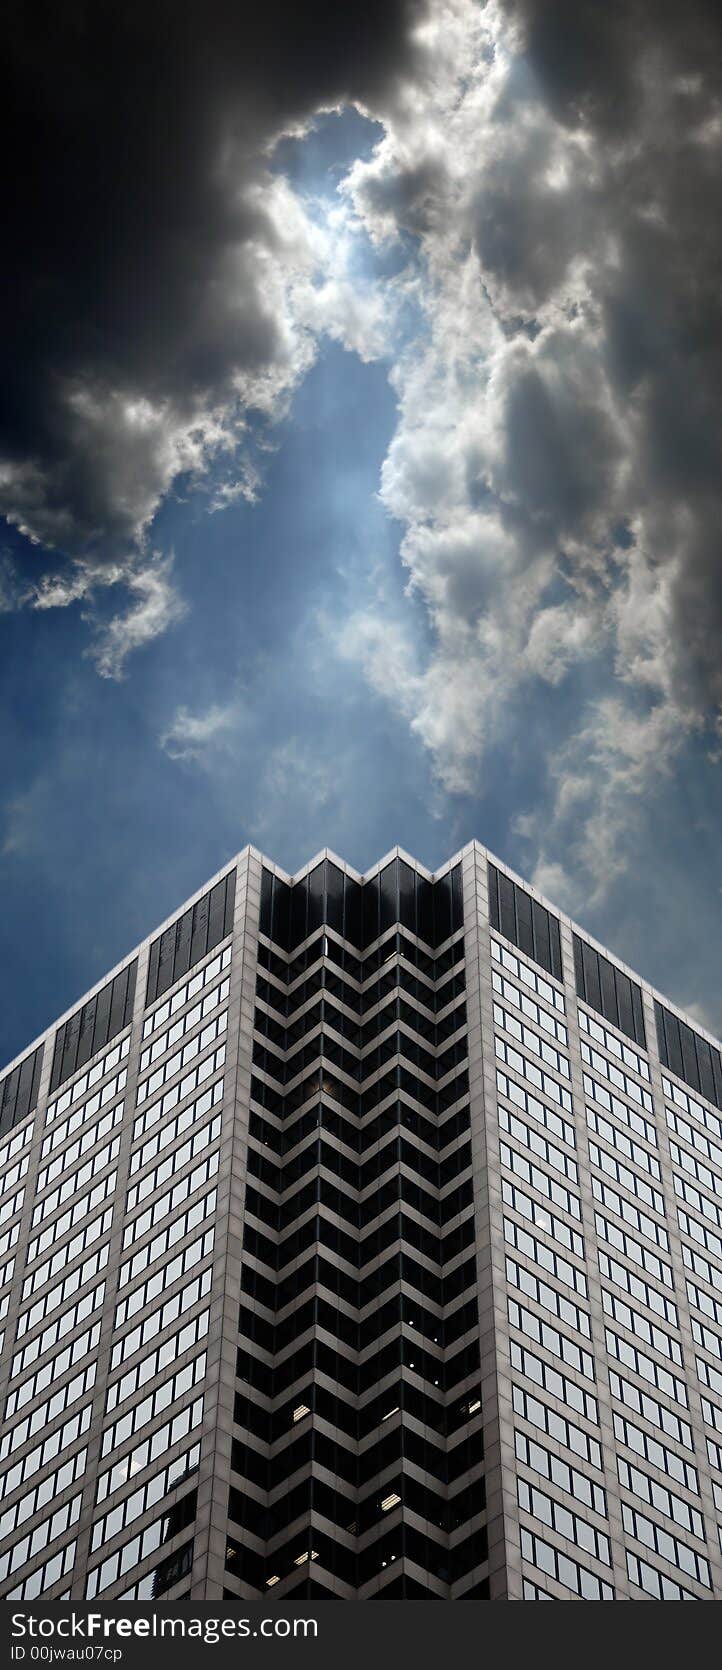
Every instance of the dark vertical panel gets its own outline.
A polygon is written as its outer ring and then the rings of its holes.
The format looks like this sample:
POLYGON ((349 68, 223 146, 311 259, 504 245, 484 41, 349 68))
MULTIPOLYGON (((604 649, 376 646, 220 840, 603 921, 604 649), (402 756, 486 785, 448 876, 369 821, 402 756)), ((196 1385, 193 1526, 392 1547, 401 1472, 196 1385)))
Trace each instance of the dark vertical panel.
POLYGON ((76 1063, 76 1067, 80 1068, 86 1064, 91 1057, 97 1004, 97 994, 87 1002, 83 1007, 80 1014, 80 1023, 76 1063))
POLYGON ((190 967, 192 932, 192 910, 187 910, 176 923, 175 939, 172 964, 173 972, 173 983, 187 973, 190 967))
MULTIPOLYGON (((625 1032, 628 1037, 635 1038, 635 1027, 632 1003, 632 984, 628 977, 620 970, 614 971, 606 959, 601 959, 604 967, 610 969, 613 979, 616 975, 616 989, 618 1004, 618 1024, 621 1030, 625 1032)), ((606 1018, 612 1019, 611 1015, 606 1018)))
POLYGON ((452 892, 452 931, 455 932, 462 928, 464 921, 463 900, 462 867, 458 863, 451 874, 452 892))
POLYGON ((448 873, 434 884, 434 944, 437 948, 450 936, 452 929, 452 897, 450 876, 448 873))
POLYGON ((499 873, 494 865, 489 862, 488 867, 489 906, 491 927, 500 932, 499 882, 499 873))
POLYGON ((233 929, 235 901, 236 873, 235 869, 225 877, 225 901, 224 918, 223 937, 227 937, 233 929))
POLYGON ((654 1009, 657 1037, 659 1057, 663 1065, 669 1067, 669 1059, 666 1040, 664 1020, 664 1010, 657 1000, 654 1000, 654 1009))
POLYGON ((208 947, 208 931, 209 903, 210 895, 206 893, 193 907, 193 915, 190 963, 191 967, 204 956, 208 947))
POLYGON ((290 932, 290 942, 289 949, 295 949, 306 937, 307 893, 307 888, 305 880, 293 884, 292 888, 291 903, 290 932))
POLYGON ((65 1032, 61 1065, 61 1083, 74 1073, 76 1068, 78 1043, 80 1030, 80 1010, 65 1023, 65 1032))
POLYGON ((19 1070, 16 1068, 4 1079, 0 1088, 0 1134, 4 1134, 13 1125, 17 1096, 17 1088, 19 1077, 19 1070))
POLYGON ((379 881, 380 913, 379 918, 379 933, 382 934, 398 921, 398 886, 397 861, 393 860, 380 872, 379 881))
POLYGON ((573 936, 573 946, 575 977, 577 995, 582 1001, 586 1001, 586 990, 582 949, 582 943, 576 932, 573 936))
POLYGON ((412 933, 416 935, 416 920, 415 871, 401 859, 398 864, 399 908, 399 923, 412 933))
POLYGON ((433 890, 432 883, 424 877, 417 876, 417 930, 418 936, 430 949, 433 944, 433 890))
POLYGON ((307 936, 311 934, 321 927, 325 919, 325 862, 323 861, 310 872, 308 879, 308 905, 307 936))
POLYGON ((700 1090, 700 1081, 695 1043, 695 1034, 684 1022, 680 1022, 679 1027, 683 1066, 683 1076, 686 1082, 695 1089, 700 1090))
POLYGON ((516 934, 515 891, 514 886, 510 879, 499 871, 499 898, 500 930, 503 935, 516 945, 516 934))
POLYGON ((517 887, 515 891, 515 896, 517 919, 517 943, 520 950, 530 957, 534 958, 534 938, 532 924, 532 901, 529 895, 517 887))
POLYGON ((92 1050, 93 1054, 107 1043, 109 1032, 111 997, 111 986, 109 982, 98 995, 97 1000, 92 1050))
POLYGON ((56 1090, 60 1082, 65 1033, 65 1026, 61 1026, 55 1035, 53 1061, 51 1071, 50 1087, 51 1095, 56 1090))
POLYGON ((378 876, 363 885, 363 945, 365 949, 379 937, 379 895, 378 876))
POLYGON ((670 1069, 680 1077, 684 1078, 684 1069, 678 1019, 666 1010, 664 1016, 665 1031, 667 1046, 668 1058, 670 1069))
MULTIPOLYGON (((599 962, 602 1005, 602 1014, 613 1026, 618 1027, 620 1023, 620 1012, 615 979, 615 971, 613 966, 606 958, 600 957, 599 962)), ((628 1015, 627 1022, 622 1029, 629 1033, 632 1022, 631 1005, 631 995, 627 992, 628 1004, 628 1015)), ((619 975, 620 987, 627 978, 623 975, 619 975)))
POLYGON ((547 913, 549 923, 551 954, 551 962, 550 971, 557 980, 563 981, 563 969, 559 923, 556 918, 547 913))
POLYGON ((33 1077, 33 1062, 34 1058, 31 1056, 26 1058, 17 1071, 17 1086, 12 1121, 13 1125, 24 1119, 30 1110, 30 1102, 33 1077))
POLYGON ((722 1109, 722 1062, 720 1058, 720 1053, 716 1048, 711 1047, 711 1057, 715 1088, 714 1100, 718 1108, 722 1109))
POLYGON ((339 934, 343 934, 344 873, 328 859, 326 865, 326 919, 327 925, 339 934))
POLYGON ((161 997, 173 982, 173 975, 176 935, 176 923, 171 926, 166 929, 160 937, 159 946, 159 956, 156 986, 156 995, 161 997))
POLYGON ((361 884, 347 875, 345 882, 345 900, 344 937, 357 948, 361 948, 363 937, 363 900, 361 884))
POLYGON ((533 955, 536 961, 551 973, 551 953, 550 922, 549 913, 536 901, 532 899, 532 925, 534 946, 533 955))
POLYGON ((129 965, 127 972, 127 986, 124 1017, 123 1026, 129 1025, 132 1019, 135 997, 137 970, 137 958, 133 963, 129 965))
POLYGON ((150 947, 146 996, 146 1007, 155 1001, 157 993, 160 946, 160 939, 156 939, 150 947))
POLYGON ((112 987, 108 1041, 112 1040, 123 1027, 125 1023, 128 971, 124 968, 115 978, 112 983, 112 987))
POLYGON ((633 1035, 636 1041, 641 1047, 646 1049, 646 1034, 641 989, 632 981, 631 986, 634 1031, 633 1035))
POLYGON ((285 950, 289 950, 290 940, 291 889, 289 884, 276 877, 274 882, 273 899, 272 931, 271 936, 276 944, 285 950))
POLYGON ((708 1042, 698 1036, 697 1041, 697 1058, 701 1093, 710 1101, 715 1102, 716 1098, 713 1065, 713 1053, 708 1042))
POLYGON ((273 883, 274 879, 273 874, 264 867, 262 871, 261 884, 261 895, 259 928, 260 932, 270 938, 272 934, 272 917, 273 883))
POLYGON ((33 1058, 33 1073, 31 1090, 30 1111, 32 1111, 37 1105, 43 1061, 44 1051, 44 1047, 42 1044, 35 1052, 33 1058))
MULTIPOLYGON (((220 942, 224 936, 225 886, 225 878, 222 878, 211 890, 209 898, 209 920, 207 949, 212 951, 220 942)), ((176 959, 176 978, 181 973, 176 959)))
POLYGON ((583 941, 582 948, 587 1003, 601 1014, 601 989, 598 958, 595 950, 583 941))

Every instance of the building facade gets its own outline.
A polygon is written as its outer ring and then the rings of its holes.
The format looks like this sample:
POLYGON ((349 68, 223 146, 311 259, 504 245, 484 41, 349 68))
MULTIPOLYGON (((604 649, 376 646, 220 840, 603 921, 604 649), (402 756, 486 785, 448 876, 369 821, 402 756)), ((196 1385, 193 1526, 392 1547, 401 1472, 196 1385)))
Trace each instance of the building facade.
POLYGON ((434 876, 398 849, 364 877, 327 852, 293 878, 248 848, 0 1077, 0 1597, 18 1599, 588 1599, 722 1597, 722 1064, 719 1045, 474 842, 434 876))

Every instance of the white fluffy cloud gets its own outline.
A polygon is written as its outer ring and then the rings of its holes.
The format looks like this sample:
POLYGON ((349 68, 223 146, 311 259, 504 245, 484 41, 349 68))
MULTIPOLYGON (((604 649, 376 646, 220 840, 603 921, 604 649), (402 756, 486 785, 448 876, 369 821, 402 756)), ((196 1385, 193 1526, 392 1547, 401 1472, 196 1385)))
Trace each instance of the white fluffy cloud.
POLYGON ((617 873, 636 809, 668 772, 688 737, 716 719, 722 698, 719 646, 722 602, 718 553, 720 420, 714 387, 722 353, 717 293, 722 251, 710 218, 722 133, 710 54, 712 14, 698 5, 684 21, 666 8, 644 26, 641 6, 598 22, 591 7, 440 0, 424 33, 434 72, 422 99, 407 98, 391 115, 372 159, 354 165, 343 186, 360 222, 378 246, 412 240, 415 254, 406 271, 407 302, 417 318, 393 369, 400 419, 382 471, 381 496, 401 525, 409 588, 426 606, 433 643, 423 662, 398 644, 399 622, 373 606, 342 630, 344 654, 353 644, 372 684, 398 705, 431 753, 445 788, 469 793, 482 789, 488 744, 511 734, 522 750, 525 717, 585 669, 585 697, 570 696, 565 712, 566 736, 549 740, 549 794, 541 815, 516 821, 538 855, 538 875, 548 875, 552 852, 565 852, 567 893, 588 894, 590 878, 617 873))

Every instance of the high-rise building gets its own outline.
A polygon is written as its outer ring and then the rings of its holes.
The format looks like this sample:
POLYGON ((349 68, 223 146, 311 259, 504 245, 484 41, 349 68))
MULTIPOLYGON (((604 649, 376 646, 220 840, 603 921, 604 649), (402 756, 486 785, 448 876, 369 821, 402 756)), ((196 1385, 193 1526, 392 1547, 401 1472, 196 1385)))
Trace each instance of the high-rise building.
POLYGON ((364 877, 326 852, 293 878, 248 848, 7 1070, 0 1083, 0 1595, 16 1598, 621 1598, 722 1596, 722 1070, 719 1045, 474 842, 434 876, 398 850, 364 877))

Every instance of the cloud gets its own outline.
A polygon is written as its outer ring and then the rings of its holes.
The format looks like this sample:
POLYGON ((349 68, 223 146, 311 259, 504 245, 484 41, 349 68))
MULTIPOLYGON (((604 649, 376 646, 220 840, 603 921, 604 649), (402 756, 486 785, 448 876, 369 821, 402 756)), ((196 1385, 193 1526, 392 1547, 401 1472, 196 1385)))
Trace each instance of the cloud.
MULTIPOLYGON (((259 469, 251 431, 283 414, 324 330, 366 357, 379 353, 384 334, 379 301, 344 274, 343 227, 322 229, 272 165, 273 146, 282 134, 302 133, 318 112, 349 103, 386 107, 420 60, 413 36, 421 0, 368 0, 364 7, 338 8, 331 19, 321 0, 293 9, 275 0, 253 10, 225 0, 131 3, 109 11, 82 0, 64 17, 13 0, 4 18, 1 129, 3 155, 19 159, 9 179, 3 208, 5 317, 13 320, 0 345, 0 513, 32 542, 59 551, 75 563, 67 584, 85 598, 99 587, 98 568, 122 566, 137 603, 107 630, 97 657, 99 670, 112 677, 132 648, 156 633, 161 619, 177 618, 157 568, 139 565, 157 509, 175 481, 201 482, 214 471, 213 509, 258 489, 259 469)), ((53 581, 43 606, 60 595, 53 581)))
POLYGON ((242 727, 245 715, 241 705, 235 702, 229 702, 224 705, 213 703, 204 711, 193 713, 183 704, 178 708, 169 726, 161 735, 159 741, 161 747, 171 759, 203 764, 215 759, 218 747, 233 746, 238 732, 242 727))
POLYGON ((187 608, 172 582, 173 556, 156 553, 146 560, 128 559, 105 564, 76 561, 65 570, 45 574, 37 583, 21 588, 13 570, 12 605, 14 609, 26 607, 42 612, 81 603, 85 605, 85 618, 91 626, 92 640, 86 653, 95 664, 100 676, 117 680, 124 676, 126 660, 133 651, 148 645, 183 618, 187 608), (131 602, 106 621, 95 607, 100 596, 116 587, 125 592, 131 602))
POLYGON ((383 686, 430 751, 439 780, 450 792, 479 793, 489 745, 511 739, 519 750, 532 713, 537 741, 546 712, 549 771, 543 815, 516 825, 534 833, 539 866, 548 874, 552 837, 562 843, 582 895, 592 875, 614 878, 627 846, 625 830, 644 794, 653 795, 690 739, 716 724, 722 705, 722 614, 720 418, 722 232, 713 210, 722 149, 718 16, 709 5, 600 8, 590 3, 442 0, 432 8, 424 39, 435 68, 422 97, 399 101, 371 158, 353 165, 342 188, 375 245, 413 251, 403 278, 420 323, 398 353, 392 376, 399 407, 398 425, 382 470, 381 499, 403 529, 401 550, 411 592, 426 606, 432 644, 410 675, 391 674, 369 646, 384 640, 384 611, 367 611, 345 631, 376 690, 383 686))

